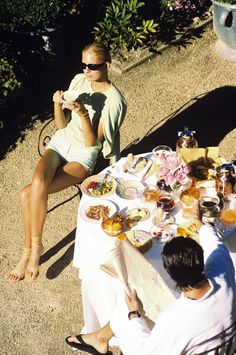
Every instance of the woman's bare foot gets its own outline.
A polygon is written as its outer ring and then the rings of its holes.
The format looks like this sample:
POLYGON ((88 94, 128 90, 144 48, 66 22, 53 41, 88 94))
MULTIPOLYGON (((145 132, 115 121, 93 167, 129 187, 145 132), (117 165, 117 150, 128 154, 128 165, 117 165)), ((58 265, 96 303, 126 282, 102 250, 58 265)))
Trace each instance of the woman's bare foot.
POLYGON ((22 257, 14 269, 5 275, 5 277, 4 277, 6 281, 13 282, 19 281, 24 279, 25 275, 25 271, 29 261, 29 255, 24 255, 24 253, 22 257))
POLYGON ((25 271, 25 276, 27 279, 27 281, 32 282, 35 280, 39 273, 39 261, 40 257, 44 250, 44 247, 41 245, 32 245, 30 257, 26 268, 25 271))
MULTIPOLYGON (((93 346, 97 351, 103 354, 105 354, 107 353, 109 349, 107 340, 105 341, 99 337, 98 337, 96 333, 87 333, 89 334, 84 334, 83 333, 82 338, 86 344, 93 346)), ((72 336, 68 338, 69 343, 70 342, 74 342, 80 344, 79 340, 74 336, 72 336)))

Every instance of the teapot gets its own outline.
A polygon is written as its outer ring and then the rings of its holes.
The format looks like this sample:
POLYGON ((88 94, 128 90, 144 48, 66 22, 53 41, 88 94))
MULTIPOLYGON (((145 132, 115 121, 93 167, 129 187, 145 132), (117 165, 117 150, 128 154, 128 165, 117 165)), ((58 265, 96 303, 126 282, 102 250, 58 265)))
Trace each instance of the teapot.
POLYGON ((184 130, 183 131, 179 131, 178 134, 179 138, 177 139, 176 146, 176 151, 177 151, 181 148, 196 148, 198 147, 198 143, 195 137, 194 136, 196 132, 194 131, 189 130, 187 126, 184 126, 184 130))
POLYGON ((230 195, 236 192, 236 171, 235 162, 228 162, 230 163, 225 163, 217 167, 216 170, 215 185, 217 193, 220 196, 227 199, 230 195))

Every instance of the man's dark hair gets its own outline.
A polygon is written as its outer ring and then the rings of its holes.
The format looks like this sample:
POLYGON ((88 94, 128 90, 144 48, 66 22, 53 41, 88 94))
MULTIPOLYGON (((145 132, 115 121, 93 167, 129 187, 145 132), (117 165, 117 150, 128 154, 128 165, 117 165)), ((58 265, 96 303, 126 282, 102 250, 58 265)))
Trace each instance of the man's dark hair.
POLYGON ((197 288, 204 279, 205 281, 205 276, 203 272, 204 266, 203 249, 197 242, 190 238, 176 237, 166 243, 161 254, 164 267, 173 280, 176 282, 176 286, 182 289, 192 287, 197 288))

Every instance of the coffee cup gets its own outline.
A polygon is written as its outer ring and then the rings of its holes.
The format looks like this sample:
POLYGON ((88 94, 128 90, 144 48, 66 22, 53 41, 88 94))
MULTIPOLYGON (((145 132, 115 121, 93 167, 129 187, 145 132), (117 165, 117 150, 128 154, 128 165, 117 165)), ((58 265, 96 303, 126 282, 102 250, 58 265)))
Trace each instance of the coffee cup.
POLYGON ((199 203, 199 209, 202 220, 209 219, 209 221, 210 221, 219 215, 220 211, 220 205, 219 207, 220 201, 220 200, 218 196, 209 196, 203 195, 205 196, 201 196, 199 203))

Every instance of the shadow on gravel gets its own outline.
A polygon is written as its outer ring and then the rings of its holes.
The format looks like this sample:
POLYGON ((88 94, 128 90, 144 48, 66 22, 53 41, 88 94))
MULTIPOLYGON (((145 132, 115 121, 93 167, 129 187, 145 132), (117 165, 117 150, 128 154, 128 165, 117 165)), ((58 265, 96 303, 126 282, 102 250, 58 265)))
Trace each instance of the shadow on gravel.
POLYGON ((156 125, 146 133, 143 139, 133 142, 122 151, 121 155, 125 156, 129 153, 138 154, 141 152, 150 152, 155 146, 163 144, 170 146, 174 151, 177 138, 177 132, 183 130, 184 126, 188 126, 189 129, 196 131, 196 137, 198 141, 199 147, 218 146, 227 134, 235 128, 236 96, 236 87, 226 86, 202 94, 192 99, 170 115, 164 118, 156 125))
MULTIPOLYGON (((74 248, 74 243, 72 243, 63 255, 55 262, 49 267, 45 276, 49 279, 53 279, 57 277, 71 262, 73 258, 74 248)), ((55 245, 46 252, 40 257, 40 265, 46 262, 53 256, 57 254, 62 249, 68 245, 70 243, 75 240, 75 235, 76 229, 72 231, 55 245)))

